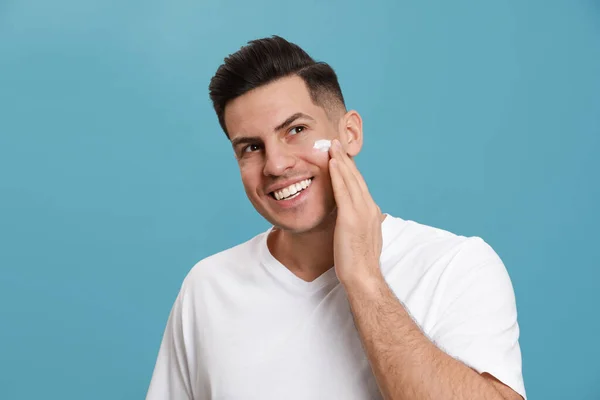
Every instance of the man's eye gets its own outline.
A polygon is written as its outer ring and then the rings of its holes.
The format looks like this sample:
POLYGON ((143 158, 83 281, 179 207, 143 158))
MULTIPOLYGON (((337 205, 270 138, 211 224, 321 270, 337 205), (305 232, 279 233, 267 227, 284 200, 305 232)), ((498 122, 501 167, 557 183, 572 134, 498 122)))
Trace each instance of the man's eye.
POLYGON ((260 146, 256 144, 250 144, 244 148, 242 152, 245 153, 252 152, 256 151, 260 149, 260 146))
POLYGON ((290 133, 293 135, 297 134, 305 130, 305 127, 301 126, 295 126, 297 127, 293 127, 289 132, 290 133))

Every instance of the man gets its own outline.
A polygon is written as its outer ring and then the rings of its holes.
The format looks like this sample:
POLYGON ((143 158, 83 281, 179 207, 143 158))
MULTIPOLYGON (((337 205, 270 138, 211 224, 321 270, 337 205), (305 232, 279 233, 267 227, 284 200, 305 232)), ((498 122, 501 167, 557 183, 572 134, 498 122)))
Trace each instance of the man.
POLYGON ((525 399, 516 308, 512 285, 504 265, 492 248, 478 237, 468 238, 382 213, 370 195, 367 186, 352 159, 360 152, 363 142, 362 119, 356 111, 347 111, 335 72, 325 63, 317 63, 298 46, 276 36, 251 42, 225 60, 210 83, 210 95, 221 126, 233 146, 247 198, 272 227, 248 241, 198 262, 186 277, 170 314, 147 396, 148 399, 342 399, 525 399), (331 148, 325 153, 313 148, 314 142, 331 139, 331 148))

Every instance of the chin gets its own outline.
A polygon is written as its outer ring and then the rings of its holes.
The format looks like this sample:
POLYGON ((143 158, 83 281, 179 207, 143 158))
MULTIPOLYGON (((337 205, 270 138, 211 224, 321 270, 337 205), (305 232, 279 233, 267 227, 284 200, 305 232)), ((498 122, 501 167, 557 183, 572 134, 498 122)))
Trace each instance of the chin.
POLYGON ((303 234, 315 231, 319 229, 323 224, 323 219, 311 219, 310 221, 306 221, 285 223, 280 223, 277 227, 282 230, 295 234, 303 234))
POLYGON ((335 210, 331 210, 321 209, 322 210, 306 211, 300 214, 303 215, 263 215, 273 226, 283 231, 286 231, 295 234, 303 234, 321 230, 326 228, 331 224, 335 224, 335 210))

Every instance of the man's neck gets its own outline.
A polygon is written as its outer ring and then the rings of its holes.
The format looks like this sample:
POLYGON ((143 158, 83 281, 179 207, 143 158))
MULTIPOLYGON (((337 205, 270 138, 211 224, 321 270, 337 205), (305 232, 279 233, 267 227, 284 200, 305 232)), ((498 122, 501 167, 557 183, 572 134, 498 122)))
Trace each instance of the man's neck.
POLYGON ((298 233, 277 229, 273 229, 268 240, 268 247, 274 257, 293 273, 301 279, 305 281, 310 282, 314 280, 330 269, 334 264, 333 247, 333 238, 335 226, 335 216, 333 215, 319 227, 309 232, 302 233, 298 233))

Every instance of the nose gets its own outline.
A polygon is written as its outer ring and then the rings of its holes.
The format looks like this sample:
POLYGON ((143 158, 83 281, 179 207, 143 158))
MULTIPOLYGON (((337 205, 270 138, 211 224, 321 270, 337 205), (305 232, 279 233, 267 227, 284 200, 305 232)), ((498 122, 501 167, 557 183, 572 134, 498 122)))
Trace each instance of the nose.
POLYGON ((288 169, 293 168, 296 162, 296 158, 289 149, 286 149, 285 146, 275 143, 271 143, 265 146, 265 162, 263 172, 265 176, 282 176, 288 169))

